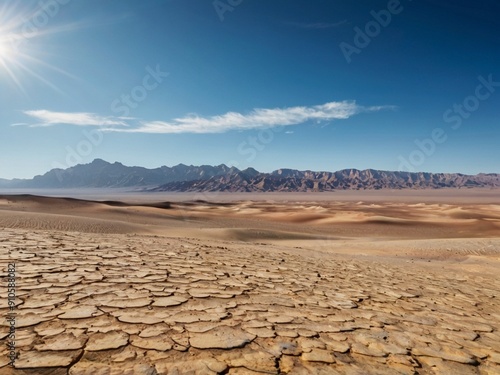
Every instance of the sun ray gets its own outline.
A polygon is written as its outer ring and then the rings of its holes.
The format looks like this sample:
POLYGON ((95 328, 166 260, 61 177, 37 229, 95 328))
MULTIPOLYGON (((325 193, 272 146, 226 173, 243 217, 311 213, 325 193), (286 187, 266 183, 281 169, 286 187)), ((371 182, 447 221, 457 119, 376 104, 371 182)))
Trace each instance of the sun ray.
POLYGON ((26 95, 26 91, 17 77, 11 69, 6 63, 3 59, 0 59, 0 65, 4 68, 8 75, 19 89, 24 95, 26 95))
MULTIPOLYGON (((30 9, 22 8, 19 2, 7 2, 0 5, 0 79, 4 78, 11 81, 19 91, 26 95, 26 86, 22 82, 30 79, 34 79, 49 87, 59 93, 64 94, 62 90, 51 81, 49 71, 66 76, 71 79, 81 81, 78 77, 55 65, 47 60, 47 42, 50 38, 43 37, 76 30, 86 26, 85 22, 60 23, 56 22, 50 23, 45 26, 32 28, 28 27, 41 8, 30 9), (40 56, 42 50, 44 56, 40 56)), ((58 56, 51 56, 50 60, 54 60, 58 56)))
POLYGON ((42 60, 29 55, 22 54, 23 58, 30 61, 34 63, 55 71, 72 79, 77 80, 81 80, 78 77, 58 67, 51 64, 49 64, 42 60))
POLYGON ((35 77, 46 85, 50 87, 55 91, 61 94, 66 95, 64 92, 51 82, 47 79, 42 76, 35 71, 31 69, 30 68, 19 61, 17 61, 16 64, 17 67, 26 72, 33 77, 35 77))

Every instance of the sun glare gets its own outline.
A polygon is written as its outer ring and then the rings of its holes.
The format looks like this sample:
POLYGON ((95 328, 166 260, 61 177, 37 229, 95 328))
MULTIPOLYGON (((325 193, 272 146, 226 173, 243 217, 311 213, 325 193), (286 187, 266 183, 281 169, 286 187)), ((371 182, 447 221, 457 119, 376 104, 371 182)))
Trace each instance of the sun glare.
POLYGON ((49 70, 75 78, 66 72, 51 64, 45 58, 41 59, 37 56, 45 43, 50 43, 50 36, 63 31, 74 29, 71 25, 58 24, 54 19, 57 15, 53 8, 50 13, 45 7, 36 7, 32 9, 26 9, 17 3, 10 3, 15 5, 6 5, 0 6, 0 79, 7 77, 18 89, 26 94, 22 83, 33 78, 49 86, 56 91, 61 92, 49 79, 49 70))
POLYGON ((3 61, 13 57, 13 52, 9 42, 7 41, 5 41, 0 38, 0 60, 3 61))

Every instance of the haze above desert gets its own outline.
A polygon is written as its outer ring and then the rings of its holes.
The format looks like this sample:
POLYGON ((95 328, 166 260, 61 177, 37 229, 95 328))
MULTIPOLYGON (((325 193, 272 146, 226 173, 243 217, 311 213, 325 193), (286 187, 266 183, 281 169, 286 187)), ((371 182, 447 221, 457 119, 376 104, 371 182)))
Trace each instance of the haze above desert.
POLYGON ((398 201, 412 203, 480 203, 500 204, 500 188, 472 188, 458 189, 454 188, 432 189, 402 189, 398 190, 392 189, 370 190, 341 190, 330 192, 248 192, 212 192, 208 191, 198 192, 145 192, 138 188, 88 188, 46 189, 0 188, 0 195, 21 195, 25 194, 52 197, 72 198, 94 200, 119 200, 130 203, 157 202, 163 201, 180 202, 203 200, 214 202, 256 201, 281 202, 325 202, 334 201, 357 202, 389 202, 398 201))
MULTIPOLYGON (((342 191, 331 193, 149 193, 111 189, 45 190, 38 194, 74 197, 70 199, 17 194, 0 196, 0 247, 10 255, 0 258, 3 267, 15 258, 18 276, 17 343, 20 354, 12 371, 6 361, 0 363, 2 373, 23 373, 88 374, 98 371, 117 373, 178 374, 182 373, 211 374, 496 374, 500 372, 500 283, 497 276, 500 265, 500 215, 498 190, 485 189, 342 191)), ((3 322, 0 333, 3 338, 8 330, 3 322)))

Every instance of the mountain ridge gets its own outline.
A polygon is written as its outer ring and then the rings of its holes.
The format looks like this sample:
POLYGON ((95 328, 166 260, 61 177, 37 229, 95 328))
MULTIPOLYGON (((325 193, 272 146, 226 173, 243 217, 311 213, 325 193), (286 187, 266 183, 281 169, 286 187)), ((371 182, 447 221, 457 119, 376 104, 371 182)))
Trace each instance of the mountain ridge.
POLYGON ((205 165, 197 166, 181 164, 171 167, 163 166, 151 169, 137 166, 126 166, 118 162, 110 163, 101 159, 96 159, 90 163, 76 165, 66 169, 53 169, 32 179, 21 180, 17 179, 12 180, 0 179, 0 187, 12 188, 141 188, 146 191, 179 191, 183 192, 214 191, 243 192, 269 192, 273 191, 292 192, 379 189, 426 189, 479 187, 500 188, 500 173, 482 173, 475 175, 469 175, 458 173, 442 173, 387 171, 372 169, 345 169, 333 172, 308 170, 302 171, 294 169, 282 168, 269 173, 260 172, 250 167, 243 170, 223 164, 216 166, 205 165))

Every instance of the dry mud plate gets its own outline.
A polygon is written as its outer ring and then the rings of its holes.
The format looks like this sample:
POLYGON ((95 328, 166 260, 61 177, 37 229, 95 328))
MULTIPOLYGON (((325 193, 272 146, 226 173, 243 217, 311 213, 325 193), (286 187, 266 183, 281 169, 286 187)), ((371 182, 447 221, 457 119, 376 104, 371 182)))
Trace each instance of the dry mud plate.
MULTIPOLYGON (((331 252, 317 252, 275 242, 249 242, 139 234, 86 233, 2 228, 0 235, 0 263, 3 270, 15 258, 17 277, 17 317, 16 348, 19 352, 14 369, 8 366, 6 342, 8 326, 4 318, 0 323, 0 374, 392 374, 500 374, 500 280, 494 272, 475 272, 473 268, 448 267, 451 261, 413 262, 408 258, 396 260, 382 257, 352 256, 331 252)), ((492 262, 499 242, 491 237, 487 243, 492 262)), ((7 314, 6 292, 3 288, 0 308, 3 316, 7 314)))

